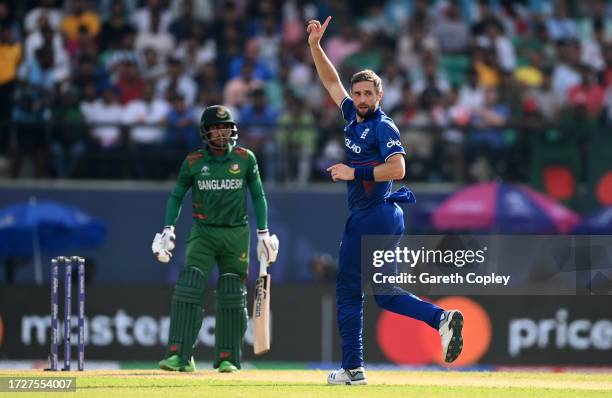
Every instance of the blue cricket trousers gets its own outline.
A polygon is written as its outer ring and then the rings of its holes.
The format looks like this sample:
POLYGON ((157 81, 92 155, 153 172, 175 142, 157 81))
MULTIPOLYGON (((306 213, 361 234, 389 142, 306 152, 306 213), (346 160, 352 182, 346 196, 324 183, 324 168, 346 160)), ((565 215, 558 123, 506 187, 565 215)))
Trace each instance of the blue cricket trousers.
MULTIPOLYGON (((362 338, 364 293, 362 287, 361 262, 361 241, 362 235, 402 235, 404 231, 403 211, 397 204, 389 201, 380 204, 364 210, 353 211, 347 220, 341 243, 339 257, 339 267, 336 282, 337 319, 342 342, 342 368, 349 369, 364 366, 362 338)), ((414 295, 396 286, 389 286, 383 294, 374 294, 375 300, 380 307, 386 310, 420 320, 437 329, 440 317, 443 311, 440 307, 421 300, 414 295)), ((398 238, 390 237, 387 247, 380 250, 394 250, 398 243, 398 238)))

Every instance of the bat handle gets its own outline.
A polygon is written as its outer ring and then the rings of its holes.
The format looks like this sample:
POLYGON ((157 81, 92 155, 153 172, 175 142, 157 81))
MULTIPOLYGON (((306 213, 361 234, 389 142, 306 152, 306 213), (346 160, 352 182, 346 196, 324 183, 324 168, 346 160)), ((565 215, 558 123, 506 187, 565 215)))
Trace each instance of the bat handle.
POLYGON ((268 263, 266 260, 259 260, 260 267, 259 268, 259 277, 267 275, 267 271, 268 263))

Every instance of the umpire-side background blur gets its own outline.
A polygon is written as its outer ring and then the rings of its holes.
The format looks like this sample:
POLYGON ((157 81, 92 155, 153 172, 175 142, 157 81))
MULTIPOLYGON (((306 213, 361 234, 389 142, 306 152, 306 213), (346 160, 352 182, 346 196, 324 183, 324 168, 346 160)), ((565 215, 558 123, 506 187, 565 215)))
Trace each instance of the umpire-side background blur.
MULTIPOLYGON (((222 103, 231 108, 239 123, 239 144, 254 150, 260 163, 270 210, 270 228, 282 240, 279 260, 272 268, 272 352, 253 359, 250 327, 246 339, 246 359, 257 366, 317 367, 339 360, 339 340, 335 325, 334 284, 339 239, 347 215, 344 185, 330 183, 325 168, 344 159, 343 121, 339 112, 318 81, 306 42, 305 21, 334 16, 322 45, 345 82, 355 71, 370 67, 383 77, 383 110, 395 120, 408 153, 406 182, 416 192, 418 204, 404 208, 409 233, 436 233, 429 218, 443 200, 468 184, 499 180, 530 185, 585 217, 612 203, 612 1, 494 0, 421 1, 417 0, 359 1, 138 0, 0 1, 0 208, 13 203, 52 200, 75 206, 107 223, 107 237, 100 247, 74 252, 88 259, 86 313, 88 320, 86 361, 104 360, 104 366, 151 366, 164 355, 171 290, 185 257, 185 241, 191 222, 188 201, 177 228, 177 247, 170 265, 157 263, 149 250, 154 234, 162 228, 165 203, 183 157, 201 146, 197 125, 204 106, 222 103)), ((577 297, 428 297, 443 306, 463 305, 475 321, 479 344, 466 347, 456 366, 491 368, 520 365, 579 366, 612 366, 611 281, 603 294, 577 297)), ((33 257, 0 256, 0 366, 44 366, 49 340, 49 252, 42 250, 43 283, 37 284, 33 257)), ((366 359, 376 364, 437 365, 438 338, 432 329, 382 311, 368 301, 365 312, 366 359)), ((211 361, 214 332, 212 284, 207 291, 207 314, 199 338, 198 360, 211 361)), ((256 273, 252 252, 250 289, 256 273)))

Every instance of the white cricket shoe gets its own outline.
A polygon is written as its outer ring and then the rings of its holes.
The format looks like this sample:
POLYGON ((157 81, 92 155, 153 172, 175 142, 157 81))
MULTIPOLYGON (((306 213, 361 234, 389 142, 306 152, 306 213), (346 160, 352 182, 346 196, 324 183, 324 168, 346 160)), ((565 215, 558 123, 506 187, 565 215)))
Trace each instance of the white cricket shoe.
POLYGON ((448 311, 444 311, 438 330, 441 337, 444 361, 448 363, 455 361, 462 351, 463 345, 462 330, 464 322, 463 316, 461 312, 457 310, 452 310, 448 311))
POLYGON ((363 367, 352 369, 345 369, 341 368, 337 370, 332 371, 328 376, 327 380, 328 384, 335 385, 363 385, 367 384, 367 380, 365 375, 365 371, 363 367))

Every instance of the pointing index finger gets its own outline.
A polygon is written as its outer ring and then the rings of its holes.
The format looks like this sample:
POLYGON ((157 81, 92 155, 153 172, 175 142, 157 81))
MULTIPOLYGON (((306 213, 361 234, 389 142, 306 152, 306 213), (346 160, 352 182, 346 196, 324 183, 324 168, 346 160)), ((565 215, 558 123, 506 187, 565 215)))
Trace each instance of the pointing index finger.
POLYGON ((330 16, 328 16, 322 26, 323 31, 324 30, 326 29, 328 25, 331 20, 332 17, 330 16))

